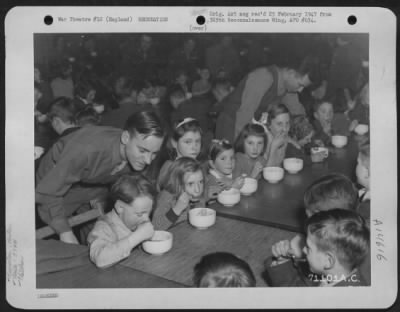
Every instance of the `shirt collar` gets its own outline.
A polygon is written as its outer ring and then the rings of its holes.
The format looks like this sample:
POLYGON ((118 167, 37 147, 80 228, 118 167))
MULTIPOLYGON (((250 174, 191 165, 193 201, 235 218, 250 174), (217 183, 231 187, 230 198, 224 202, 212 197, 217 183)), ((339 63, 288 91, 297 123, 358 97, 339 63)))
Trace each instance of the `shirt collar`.
POLYGON ((218 179, 227 178, 231 178, 232 180, 232 174, 227 175, 223 175, 215 170, 216 169, 211 169, 210 168, 209 173, 212 175, 216 178, 218 179))

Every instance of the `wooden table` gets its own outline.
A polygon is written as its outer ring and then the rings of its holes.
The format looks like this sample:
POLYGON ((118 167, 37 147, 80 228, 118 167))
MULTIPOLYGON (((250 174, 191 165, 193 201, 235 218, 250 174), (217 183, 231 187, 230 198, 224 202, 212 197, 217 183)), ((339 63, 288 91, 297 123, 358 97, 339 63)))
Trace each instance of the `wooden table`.
POLYGON ((156 256, 148 254, 140 248, 136 248, 132 253, 129 258, 119 264, 169 280, 189 286, 193 285, 192 279, 194 266, 200 261, 201 257, 209 253, 219 251, 223 251, 232 253, 246 261, 252 269, 257 281, 257 286, 262 287, 267 286, 262 276, 264 260, 271 255, 271 246, 279 240, 291 238, 294 233, 269 227, 244 222, 222 217, 217 217, 216 224, 208 229, 203 230, 199 230, 193 227, 186 222, 182 222, 169 230, 173 235, 173 246, 171 250, 163 255, 156 256))
POLYGON ((78 267, 57 272, 42 274, 36 277, 37 288, 60 288, 64 289, 73 288, 143 288, 147 287, 156 288, 181 288, 186 286, 179 283, 175 282, 133 269, 118 264, 112 267, 105 269, 100 269, 91 263, 78 267))
POLYGON ((305 162, 304 168, 298 174, 290 174, 286 172, 283 180, 276 184, 272 184, 260 177, 257 191, 252 196, 241 196, 241 201, 233 207, 226 207, 218 203, 209 206, 216 210, 219 215, 244 221, 254 223, 285 229, 291 231, 302 232, 305 216, 303 205, 303 196, 307 187, 317 179, 329 173, 341 173, 346 175, 355 182, 355 170, 358 152, 358 145, 355 139, 350 139, 348 145, 343 148, 330 148, 330 153, 328 158, 322 163, 312 163, 308 158, 305 162))

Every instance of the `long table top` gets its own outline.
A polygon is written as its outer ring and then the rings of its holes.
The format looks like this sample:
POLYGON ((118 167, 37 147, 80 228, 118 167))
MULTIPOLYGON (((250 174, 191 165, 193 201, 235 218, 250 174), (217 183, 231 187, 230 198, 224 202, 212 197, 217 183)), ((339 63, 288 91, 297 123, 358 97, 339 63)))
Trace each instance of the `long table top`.
POLYGON ((240 202, 232 207, 226 207, 217 202, 209 206, 216 210, 219 215, 244 221, 254 223, 275 227, 292 231, 302 232, 302 227, 304 223, 305 215, 303 204, 303 195, 308 186, 317 179, 327 174, 334 173, 343 173, 355 182, 355 170, 358 152, 358 145, 355 140, 350 139, 348 145, 343 148, 330 148, 329 155, 327 159, 321 163, 313 163, 308 159, 304 162, 304 166, 302 170, 296 174, 292 174, 285 172, 284 178, 276 184, 272 184, 268 182, 262 177, 260 178, 257 191, 253 194, 249 196, 241 196, 240 202))
POLYGON ((194 266, 200 261, 201 257, 209 253, 219 251, 223 251, 232 253, 244 260, 250 265, 256 278, 257 286, 262 287, 267 286, 262 276, 264 269, 263 263, 265 259, 271 255, 271 246, 279 240, 292 238, 294 233, 269 227, 244 222, 222 217, 217 217, 216 223, 208 229, 200 230, 193 227, 187 222, 182 222, 169 230, 173 235, 173 246, 171 250, 163 255, 149 255, 140 248, 136 248, 127 259, 119 264, 166 279, 189 286, 193 286, 192 278, 194 266))

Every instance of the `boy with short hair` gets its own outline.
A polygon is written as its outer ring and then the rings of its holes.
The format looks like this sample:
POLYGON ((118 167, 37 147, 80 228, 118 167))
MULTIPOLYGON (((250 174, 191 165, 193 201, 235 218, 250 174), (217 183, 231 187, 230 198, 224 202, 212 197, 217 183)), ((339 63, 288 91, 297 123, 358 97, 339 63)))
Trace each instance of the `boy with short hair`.
POLYGON ((285 250, 279 250, 280 254, 275 251, 274 256, 278 259, 273 261, 267 261, 266 266, 267 273, 271 286, 366 286, 367 284, 361 274, 359 273, 358 268, 368 255, 370 236, 369 230, 363 218, 354 211, 339 209, 331 209, 333 210, 319 212, 311 216, 306 222, 305 228, 307 235, 306 245, 303 249, 311 273, 305 278, 296 259, 290 259, 292 256, 285 250))
POLYGON ((150 239, 154 233, 154 229, 149 219, 149 215, 152 211, 155 194, 155 190, 149 181, 140 173, 135 175, 123 175, 112 185, 110 194, 113 201, 113 207, 112 211, 108 213, 97 221, 93 229, 89 234, 87 239, 90 247, 90 259, 100 268, 108 267, 129 256, 131 250, 145 240, 150 239))
POLYGON ((322 177, 313 182, 305 191, 303 200, 306 214, 309 217, 316 212, 329 210, 335 208, 339 208, 349 210, 356 210, 358 203, 357 189, 351 180, 347 177, 341 174, 335 174, 329 174, 322 177))

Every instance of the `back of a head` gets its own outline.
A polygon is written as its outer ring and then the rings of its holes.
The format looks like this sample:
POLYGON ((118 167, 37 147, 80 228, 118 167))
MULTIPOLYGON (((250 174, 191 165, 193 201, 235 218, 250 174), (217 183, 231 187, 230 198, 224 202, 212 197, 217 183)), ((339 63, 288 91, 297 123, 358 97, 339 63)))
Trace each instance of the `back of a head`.
POLYGON ((88 106, 78 112, 75 117, 77 125, 79 126, 94 125, 99 125, 101 120, 101 119, 100 115, 90 106, 88 106))
POLYGON ((194 275, 193 280, 196 287, 256 287, 256 281, 253 273, 249 265, 243 260, 230 253, 224 252, 216 252, 203 256, 199 263, 196 264, 194 270, 194 275))
POLYGON ((64 123, 69 124, 75 124, 76 122, 75 117, 77 112, 77 108, 72 100, 66 97, 57 97, 50 105, 50 107, 48 115, 50 120, 51 120, 56 117, 60 118, 64 123))
POLYGON ((160 120, 156 113, 152 111, 138 111, 131 115, 125 123, 124 130, 128 131, 131 136, 138 134, 143 135, 145 138, 151 136, 162 138, 165 136, 165 132, 163 128, 160 120))
POLYGON ((350 210, 356 210, 358 203, 358 193, 356 188, 352 181, 344 175, 338 174, 331 174, 324 176, 312 183, 307 189, 304 194, 304 206, 308 216, 320 211, 326 211, 335 208, 350 210))
POLYGON ((323 211, 316 213, 306 220, 305 228, 308 235, 312 235, 315 243, 319 251, 327 252, 325 251, 333 252, 342 266, 350 270, 354 269, 362 263, 367 255, 370 247, 370 233, 365 221, 359 214, 354 211, 339 209, 332 209, 328 211, 323 211))

